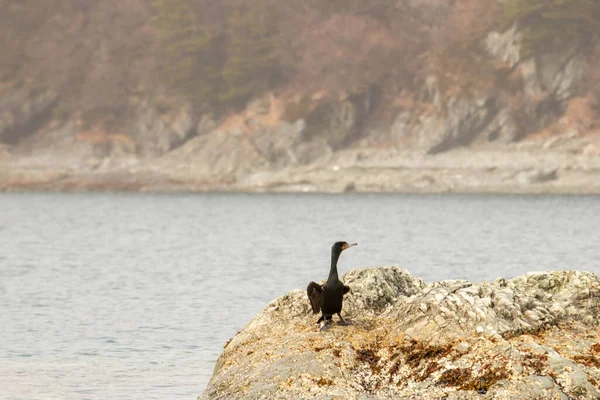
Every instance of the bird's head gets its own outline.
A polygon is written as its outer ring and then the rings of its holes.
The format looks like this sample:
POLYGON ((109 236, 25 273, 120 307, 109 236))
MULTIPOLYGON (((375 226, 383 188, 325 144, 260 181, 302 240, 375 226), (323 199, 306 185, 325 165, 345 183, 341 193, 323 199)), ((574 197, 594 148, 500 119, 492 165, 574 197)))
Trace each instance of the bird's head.
POLYGON ((353 246, 355 246, 358 244, 356 243, 350 244, 344 241, 338 241, 337 243, 336 241, 332 247, 332 250, 337 253, 341 253, 342 251, 347 249, 353 246))

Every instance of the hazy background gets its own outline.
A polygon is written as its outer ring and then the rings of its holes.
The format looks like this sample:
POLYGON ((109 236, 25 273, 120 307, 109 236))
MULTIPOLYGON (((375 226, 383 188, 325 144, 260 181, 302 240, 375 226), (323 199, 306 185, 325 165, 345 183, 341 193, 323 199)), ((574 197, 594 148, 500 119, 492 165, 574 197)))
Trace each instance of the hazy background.
POLYGON ((363 191, 509 191, 600 192, 600 188, 589 175, 597 173, 600 148, 598 141, 600 5, 586 0, 459 0, 283 1, 265 0, 157 0, 149 1, 27 0, 1 2, 0 31, 0 184, 2 188, 88 189, 273 190, 291 183, 282 190, 330 191, 354 190, 363 191), (335 188, 325 183, 333 178, 327 172, 333 164, 347 169, 343 184, 335 188), (368 175, 367 168, 407 169, 392 180, 368 175), (465 163, 477 153, 487 162, 465 163), (540 189, 526 187, 531 183, 546 184, 540 189), (454 157, 456 148, 467 150, 454 157))

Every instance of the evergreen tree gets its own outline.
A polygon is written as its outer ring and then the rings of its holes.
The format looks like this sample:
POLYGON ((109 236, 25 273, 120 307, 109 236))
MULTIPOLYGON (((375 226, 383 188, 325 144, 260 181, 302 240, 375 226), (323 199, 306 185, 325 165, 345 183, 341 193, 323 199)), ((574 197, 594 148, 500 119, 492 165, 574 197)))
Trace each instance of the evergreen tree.
POLYGON ((569 48, 586 46, 594 43, 600 35, 600 0, 509 0, 505 6, 505 13, 509 23, 519 22, 525 30, 523 38, 523 54, 532 55, 550 50, 560 50, 569 48))
POLYGON ((229 22, 227 53, 227 60, 222 71, 222 76, 224 83, 224 88, 219 97, 222 102, 236 106, 242 106, 250 97, 258 95, 269 89, 277 78, 279 68, 274 51, 276 37, 270 29, 267 8, 263 0, 253 1, 250 9, 244 10, 238 8, 230 15, 229 22))
POLYGON ((189 99, 199 107, 209 107, 217 101, 217 93, 219 82, 219 69, 211 55, 211 44, 214 37, 208 32, 208 27, 201 23, 193 8, 190 0, 153 0, 152 4, 156 14, 154 19, 157 27, 159 38, 165 49, 168 59, 165 70, 168 75, 168 82, 174 87, 182 92, 189 99))

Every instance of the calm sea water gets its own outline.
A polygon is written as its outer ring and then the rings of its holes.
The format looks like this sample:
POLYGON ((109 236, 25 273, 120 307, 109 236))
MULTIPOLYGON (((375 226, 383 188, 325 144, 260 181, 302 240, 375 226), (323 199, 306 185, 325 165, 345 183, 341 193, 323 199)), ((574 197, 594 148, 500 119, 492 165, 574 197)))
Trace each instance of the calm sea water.
POLYGON ((478 281, 518 275, 532 270, 577 269, 600 272, 598 253, 598 228, 600 224, 600 197, 356 195, 126 194, 0 194, 0 379, 3 399, 193 399, 204 390, 222 346, 273 298, 327 276, 331 243, 337 240, 357 241, 359 246, 343 254, 339 264, 342 273, 351 268, 396 264, 427 281, 463 277, 478 281))

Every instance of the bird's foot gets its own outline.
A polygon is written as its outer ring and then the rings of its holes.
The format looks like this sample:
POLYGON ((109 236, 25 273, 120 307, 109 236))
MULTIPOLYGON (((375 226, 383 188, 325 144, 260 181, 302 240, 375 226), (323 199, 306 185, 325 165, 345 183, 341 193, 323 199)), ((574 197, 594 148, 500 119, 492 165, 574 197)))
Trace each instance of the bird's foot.
POLYGON ((344 320, 340 313, 336 314, 338 315, 340 321, 339 322, 340 325, 346 326, 351 324, 352 323, 345 321, 347 320, 344 320))
POLYGON ((319 326, 319 331, 321 332, 325 330, 329 327, 329 325, 328 321, 322 321, 319 326))

